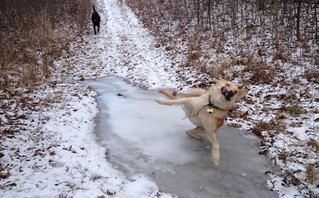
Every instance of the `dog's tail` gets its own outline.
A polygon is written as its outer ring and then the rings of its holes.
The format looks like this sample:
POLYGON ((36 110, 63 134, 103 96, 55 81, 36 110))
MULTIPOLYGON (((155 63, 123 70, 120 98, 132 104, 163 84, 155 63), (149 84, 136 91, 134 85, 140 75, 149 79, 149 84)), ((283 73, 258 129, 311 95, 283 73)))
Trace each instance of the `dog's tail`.
POLYGON ((96 8, 92 5, 94 13, 95 11, 96 13, 95 9, 96 8))
POLYGON ((178 97, 176 96, 177 95, 173 93, 177 93, 175 92, 172 93, 171 91, 167 90, 160 90, 159 93, 163 94, 170 99, 178 99, 178 97))

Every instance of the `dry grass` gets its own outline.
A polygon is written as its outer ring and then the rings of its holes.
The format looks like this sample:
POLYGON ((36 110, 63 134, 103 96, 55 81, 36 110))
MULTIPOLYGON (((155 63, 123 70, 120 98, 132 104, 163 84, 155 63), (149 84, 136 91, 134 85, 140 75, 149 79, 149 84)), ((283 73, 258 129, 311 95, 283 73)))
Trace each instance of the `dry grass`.
POLYGON ((188 40, 189 44, 187 57, 187 61, 186 64, 189 65, 197 66, 197 64, 198 60, 202 57, 201 40, 199 39, 197 35, 193 35, 195 36, 189 38, 188 40))
POLYGON ((272 124, 269 122, 260 122, 252 129, 252 133, 253 133, 258 137, 262 139, 264 139, 264 136, 262 135, 262 131, 266 131, 274 129, 273 128, 272 124))
MULTIPOLYGON (((22 109, 36 110, 33 105, 23 101, 30 101, 26 93, 31 93, 34 87, 46 81, 50 81, 51 73, 53 69, 53 61, 62 55, 62 51, 68 48, 69 43, 73 40, 75 35, 82 32, 83 28, 90 20, 90 16, 92 9, 91 4, 91 0, 75 0, 71 1, 59 0, 1 0, 0 3, 0 70, 0 113, 9 121, 4 125, 0 119, 0 127, 5 126, 4 130, 0 132, 0 150, 2 150, 2 144, 6 138, 12 138, 17 131, 21 132, 22 122, 28 115, 19 115, 22 109), (13 110, 15 103, 17 107, 13 110)), ((0 179, 6 178, 10 177, 10 171, 0 168, 0 179)), ((54 155, 54 153, 49 154, 54 155)))
POLYGON ((319 83, 319 68, 312 70, 308 70, 305 72, 305 76, 308 81, 310 82, 319 83))
POLYGON ((307 145, 311 147, 319 154, 319 145, 318 141, 314 140, 316 139, 311 138, 310 139, 307 143, 307 145))
POLYGON ((304 113, 305 112, 304 109, 297 104, 290 106, 286 106, 282 107, 282 109, 284 112, 289 114, 295 117, 297 117, 304 113))
POLYGON ((10 174, 9 170, 8 170, 2 166, 1 162, 0 165, 0 179, 6 179, 10 177, 10 174))
POLYGON ((90 177, 90 181, 91 180, 94 182, 103 178, 101 175, 94 174, 94 175, 90 177))
POLYGON ((212 67, 209 72, 209 75, 214 79, 218 79, 219 75, 224 76, 225 76, 223 72, 223 69, 221 67, 217 67, 216 69, 216 67, 212 67))
POLYGON ((192 62, 197 60, 201 57, 201 53, 199 52, 191 52, 188 54, 187 61, 188 62, 192 62))
POLYGON ((0 90, 4 90, 9 87, 19 87, 23 86, 30 87, 41 83, 50 76, 54 59, 58 57, 62 51, 74 37, 89 21, 91 10, 91 0, 82 1, 80 0, 69 1, 59 0, 46 1, 38 0, 4 0, 0 2, 0 16, 2 20, 0 22, 0 53, 0 67, 1 71, 0 78, 0 90), (60 28, 68 25, 68 33, 64 30, 60 32, 60 28))
POLYGON ((299 171, 295 172, 297 171, 287 171, 285 176, 284 177, 283 181, 287 184, 291 184, 297 186, 301 185, 301 180, 294 175, 299 171))
POLYGON ((253 133, 258 137, 264 140, 264 136, 262 135, 262 131, 274 131, 278 133, 284 133, 286 128, 284 124, 279 121, 275 120, 279 117, 276 117, 276 118, 272 120, 269 122, 264 122, 262 121, 257 124, 256 125, 252 130, 252 134, 253 133))
POLYGON ((275 79, 276 75, 275 69, 270 66, 266 63, 253 56, 249 56, 247 61, 243 61, 242 64, 243 64, 247 67, 242 71, 245 72, 243 73, 248 72, 252 73, 252 77, 250 79, 252 83, 257 83, 270 84, 275 79))
POLYGON ((306 175, 307 179, 310 184, 314 184, 319 178, 319 171, 315 169, 314 165, 307 165, 306 170, 306 175))

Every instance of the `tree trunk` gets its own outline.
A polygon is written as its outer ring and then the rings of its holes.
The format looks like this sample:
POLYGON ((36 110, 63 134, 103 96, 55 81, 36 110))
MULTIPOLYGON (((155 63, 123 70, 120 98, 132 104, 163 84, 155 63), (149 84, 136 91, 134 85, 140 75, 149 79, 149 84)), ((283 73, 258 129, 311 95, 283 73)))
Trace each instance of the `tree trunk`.
POLYGON ((187 0, 184 0, 185 10, 186 8, 187 20, 188 24, 190 20, 189 10, 188 7, 187 0))
POLYGON ((301 41, 300 30, 300 22, 301 6, 301 0, 298 0, 297 12, 296 31, 297 40, 300 41, 301 41))
POLYGON ((209 29, 211 29, 211 0, 207 0, 207 10, 208 8, 207 12, 208 18, 209 29))
POLYGON ((317 8, 318 4, 317 6, 317 0, 315 0, 315 38, 317 45, 318 43, 318 38, 319 40, 318 35, 318 21, 317 8))
POLYGON ((198 26, 200 23, 200 0, 196 0, 196 7, 197 21, 198 26))

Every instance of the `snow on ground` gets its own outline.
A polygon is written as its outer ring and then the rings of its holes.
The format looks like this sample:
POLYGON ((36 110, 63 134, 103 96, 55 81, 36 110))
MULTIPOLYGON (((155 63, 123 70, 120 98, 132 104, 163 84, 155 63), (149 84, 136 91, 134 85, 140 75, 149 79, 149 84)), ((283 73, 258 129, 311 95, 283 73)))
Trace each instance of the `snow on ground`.
MULTIPOLYGON (((318 194, 316 188, 317 182, 310 186, 294 181, 296 177, 302 180, 306 180, 307 175, 305 167, 318 167, 318 152, 315 147, 309 146, 313 140, 318 142, 318 121, 318 102, 316 98, 318 94, 318 87, 314 82, 309 82, 301 77, 300 71, 294 65, 285 65, 289 68, 281 68, 285 71, 280 78, 291 79, 291 84, 297 78, 301 80, 305 89, 279 83, 276 87, 262 84, 254 85, 245 84, 250 90, 247 99, 238 105, 239 111, 234 112, 234 118, 228 118, 228 123, 246 130, 254 128, 259 123, 278 119, 273 125, 280 127, 285 123, 289 123, 285 131, 279 129, 281 134, 268 132, 261 128, 266 140, 266 145, 260 145, 274 162, 274 170, 270 171, 273 178, 269 183, 269 187, 278 192, 282 197, 291 196, 314 196, 305 191, 301 195, 301 189, 311 188, 314 193, 318 194), (291 91, 296 94, 296 98, 311 98, 300 101, 303 109, 315 113, 311 116, 288 118, 292 116, 280 110, 286 106, 290 96, 294 97, 291 91), (282 170, 284 174, 277 172, 277 168, 282 170), (282 101, 278 100, 282 97, 288 98, 282 101), (284 116, 276 117, 277 113, 284 116)), ((178 55, 177 61, 172 62, 169 57, 173 55, 159 47, 143 26, 126 6, 122 7, 110 1, 101 7, 103 27, 100 35, 92 40, 91 36, 83 38, 73 46, 73 51, 79 50, 76 55, 70 59, 71 63, 75 68, 70 71, 70 75, 77 79, 97 76, 116 75, 126 78, 130 82, 151 89, 155 89, 160 87, 181 88, 186 89, 191 86, 196 86, 211 80, 205 76, 198 75, 195 68, 186 67, 182 70, 176 67, 178 61, 182 62, 182 56, 178 55), (89 65, 85 64, 93 60, 97 61, 89 65), (122 48, 123 44, 129 48, 122 48), (84 64, 78 64, 82 60, 84 64)), ((242 84, 242 80, 234 79, 238 84, 242 84)))
MULTIPOLYGON (((95 93, 88 87, 73 81, 90 78, 113 75, 123 77, 130 82, 149 89, 169 88, 176 89, 183 87, 187 89, 190 85, 184 81, 190 82, 194 85, 199 84, 201 76, 194 80, 194 70, 190 68, 180 71, 174 64, 163 48, 159 47, 149 32, 126 5, 120 6, 116 0, 97 0, 96 7, 102 18, 100 34, 94 36, 90 23, 88 27, 90 33, 74 41, 69 50, 64 52, 64 56, 55 62, 54 76, 50 83, 38 87, 31 93, 25 93, 26 101, 1 101, 2 105, 11 106, 11 111, 19 112, 22 117, 16 118, 23 120, 23 124, 19 126, 18 132, 11 135, 11 120, 6 119, 5 113, 0 115, 1 125, 1 130, 9 134, 4 141, 4 147, 1 151, 1 164, 0 197, 99 197, 107 196, 122 197, 172 197, 173 195, 162 193, 152 180, 140 174, 129 178, 119 171, 114 169, 105 158, 105 149, 96 144, 94 132, 94 118, 98 112, 95 100, 95 93), (183 75, 183 80, 176 77, 183 75)), ((309 137, 318 138, 315 132, 318 128, 318 123, 313 121, 318 119, 318 113, 312 117, 313 122, 309 123, 313 131, 308 131, 304 125, 295 125, 288 128, 299 141, 289 138, 289 134, 278 135, 276 139, 276 148, 287 152, 280 156, 274 149, 273 156, 278 162, 277 166, 286 169, 294 168, 301 177, 305 177, 305 170, 297 165, 290 167, 295 163, 281 164, 280 158, 285 154, 289 157, 296 154, 311 155, 312 160, 318 160, 318 155, 313 151, 301 150, 302 143, 309 143, 309 137)), ((247 112, 251 115, 257 115, 265 120, 269 119, 266 114, 258 115, 263 109, 263 103, 270 105, 279 105, 272 101, 268 101, 268 95, 262 95, 264 99, 260 101, 252 96, 266 94, 263 90, 270 90, 266 87, 251 86, 248 101, 255 103, 250 106, 239 105, 241 112, 247 112)), ((273 178, 269 183, 270 187, 279 192, 282 197, 302 196, 296 186, 284 186, 283 182, 284 176, 279 176, 274 173, 273 178)), ((242 128, 252 128, 249 123, 239 119, 242 124, 242 128)), ((281 88, 278 92, 274 88, 274 95, 284 94, 281 88)), ((315 161, 305 161, 301 163, 315 164, 315 161)), ((231 119, 230 123, 235 124, 239 121, 231 119)), ((318 109, 318 105, 312 108, 318 109)))
POLYGON ((71 57, 68 61, 62 60, 61 69, 64 70, 66 64, 70 64, 71 69, 70 73, 76 78, 85 77, 115 75, 125 78, 143 87, 151 89, 164 88, 176 88, 180 83, 175 79, 176 74, 172 64, 169 58, 161 48, 156 48, 156 42, 149 32, 136 17, 129 7, 125 6, 121 6, 114 1, 105 1, 98 1, 101 18, 101 32, 96 36, 91 35, 81 38, 71 46, 71 51, 75 52, 75 56, 71 57))
MULTIPOLYGON (((65 57, 55 63, 56 69, 53 74, 52 83, 39 86, 31 93, 25 93, 27 101, 21 102, 0 101, 12 106, 12 110, 20 110, 22 115, 27 115, 19 132, 6 138, 1 153, 1 166, 0 197, 103 197, 107 196, 122 197, 172 197, 173 195, 162 193, 154 182, 142 174, 135 175, 129 178, 109 164, 105 158, 105 149, 96 144, 94 132, 94 118, 98 112, 95 100, 95 93, 89 87, 75 83, 65 84, 61 81, 70 82, 70 75, 76 79, 84 77, 93 77, 111 75, 118 75, 147 88, 177 87, 174 71, 169 71, 170 61, 161 50, 153 47, 154 41, 148 32, 136 18, 130 9, 126 6, 122 7, 116 1, 100 0, 96 6, 102 18, 101 33, 95 37, 92 33, 74 42, 69 50, 75 55, 68 58, 69 54, 65 51, 65 57), (25 102, 30 108, 18 106, 25 102)), ((1 126, 2 130, 10 131, 10 121, 6 119, 5 115, 1 115, 1 119, 5 125, 1 126)))
POLYGON ((3 156, 1 160, 2 165, 8 163, 5 168, 10 174, 9 178, 1 180, 1 187, 0 196, 9 198, 12 197, 95 197, 105 195, 113 195, 119 197, 153 197, 155 196, 172 197, 161 193, 154 182, 142 175, 136 175, 130 178, 126 178, 124 174, 114 169, 105 159, 105 150, 95 142, 94 127, 94 118, 98 112, 95 100, 95 93, 86 86, 80 85, 58 84, 59 85, 41 86, 30 95, 30 102, 35 105, 33 110, 25 112, 30 114, 28 119, 24 121, 24 129, 12 137, 7 139, 3 144, 7 149, 2 151, 3 156))

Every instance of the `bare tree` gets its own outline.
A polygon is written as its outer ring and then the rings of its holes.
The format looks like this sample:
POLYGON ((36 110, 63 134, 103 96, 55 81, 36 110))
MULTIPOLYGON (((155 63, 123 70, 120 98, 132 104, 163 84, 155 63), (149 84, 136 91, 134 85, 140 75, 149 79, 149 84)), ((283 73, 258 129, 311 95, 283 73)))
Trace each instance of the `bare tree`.
POLYGON ((211 30, 211 22, 212 24, 211 17, 211 0, 207 0, 207 10, 208 24, 208 25, 211 30))
POLYGON ((317 5, 318 7, 317 2, 318 4, 317 0, 315 0, 314 10, 316 11, 314 12, 315 18, 315 38, 317 44, 318 42, 318 20, 317 5))
POLYGON ((296 23, 296 36, 298 41, 301 41, 300 30, 300 25, 301 9, 301 0, 297 0, 297 5, 298 3, 297 8, 296 23))

